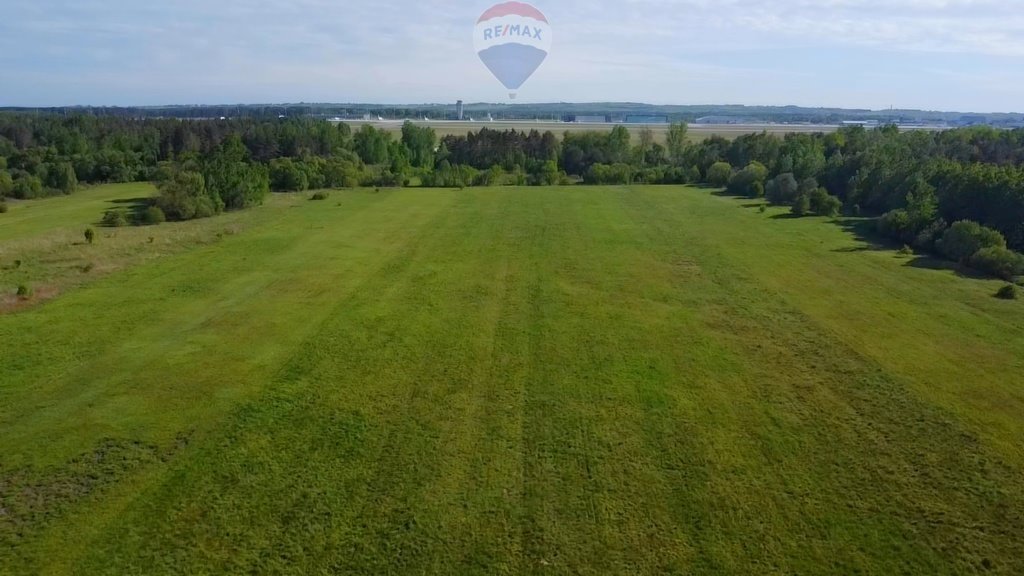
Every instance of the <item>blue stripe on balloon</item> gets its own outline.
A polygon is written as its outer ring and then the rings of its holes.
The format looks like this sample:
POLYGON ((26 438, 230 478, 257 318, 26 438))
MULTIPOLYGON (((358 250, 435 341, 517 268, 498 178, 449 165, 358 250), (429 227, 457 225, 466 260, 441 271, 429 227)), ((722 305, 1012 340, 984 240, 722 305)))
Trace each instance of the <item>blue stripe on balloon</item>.
POLYGON ((534 73, 547 56, 547 52, 531 46, 517 43, 507 43, 482 50, 478 54, 483 62, 497 79, 510 90, 517 90, 534 73))

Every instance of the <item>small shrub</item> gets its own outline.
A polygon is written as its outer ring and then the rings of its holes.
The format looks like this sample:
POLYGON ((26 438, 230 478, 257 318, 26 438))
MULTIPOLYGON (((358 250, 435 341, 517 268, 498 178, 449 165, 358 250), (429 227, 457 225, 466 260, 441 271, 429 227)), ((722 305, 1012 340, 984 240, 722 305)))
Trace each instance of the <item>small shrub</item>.
POLYGON ((910 256, 914 254, 914 252, 912 248, 908 245, 904 245, 898 252, 899 255, 904 256, 910 256))
POLYGON ((87 273, 91 272, 94 268, 95 267, 94 263, 90 262, 81 267, 81 272, 83 273, 87 273))
POLYGON ((22 265, 22 260, 18 259, 14 261, 14 268, 16 269, 20 269, 22 265))
POLYGON ((89 244, 93 244, 95 239, 95 232, 92 227, 85 229, 84 236, 86 240, 89 244))
POLYGON ((1015 286, 1016 285, 1008 284, 1003 287, 996 293, 996 297, 1005 300, 1015 300, 1019 298, 1020 293, 1020 289, 1015 286))
POLYGON ((110 210, 105 213, 103 218, 101 221, 101 225, 105 227, 122 227, 127 226, 129 222, 127 214, 124 210, 110 210))
POLYGON ((328 199, 328 193, 324 191, 317 191, 311 196, 310 200, 315 201, 323 201, 328 199))
POLYGON ((148 240, 148 244, 153 244, 155 241, 155 237, 149 237, 148 240))
POLYGON ((9 209, 8 205, 4 201, 0 200, 0 214, 5 213, 7 213, 9 209))
POLYGON ((142 223, 146 225, 157 225, 166 222, 166 215, 160 207, 156 206, 150 206, 142 213, 142 223))
POLYGON ((762 204, 759 209, 759 212, 763 214, 766 213, 767 209, 767 205, 762 204))
POLYGON ((18 286, 16 295, 20 298, 24 300, 31 298, 33 294, 33 290, 30 285, 22 284, 18 286))
POLYGON ((800 195, 793 204, 791 209, 791 213, 796 216, 806 216, 811 210, 811 206, 810 197, 806 195, 800 195))
POLYGON ((969 260, 970 267, 1008 281, 1019 275, 1024 274, 1024 256, 1006 248, 996 247, 988 247, 977 251, 969 260))

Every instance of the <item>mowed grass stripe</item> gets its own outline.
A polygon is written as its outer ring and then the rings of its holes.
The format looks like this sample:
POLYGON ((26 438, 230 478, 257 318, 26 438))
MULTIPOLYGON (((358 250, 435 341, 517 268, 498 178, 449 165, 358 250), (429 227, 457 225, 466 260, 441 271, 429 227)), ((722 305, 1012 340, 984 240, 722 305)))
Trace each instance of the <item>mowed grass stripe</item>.
MULTIPOLYGON (((1006 462, 994 444, 987 444, 971 431, 971 422, 958 422, 945 409, 919 397, 917 383, 889 371, 827 329, 819 320, 790 304, 802 284, 777 284, 779 278, 800 278, 801 266, 783 259, 753 271, 731 260, 736 246, 707 234, 717 223, 715 216, 698 214, 680 205, 666 205, 657 194, 628 195, 640 221, 656 234, 669 238, 672 251, 698 255, 714 285, 693 308, 701 311, 708 331, 746 360, 744 381, 730 392, 732 410, 741 415, 737 426, 709 427, 709 435, 724 436, 716 461, 730 464, 718 477, 716 503, 732 503, 716 520, 733 518, 735 525, 717 525, 711 532, 720 537, 762 525, 763 533, 724 538, 731 543, 754 542, 763 548, 761 553, 728 554, 730 571, 753 569, 735 561, 764 555, 767 565, 802 572, 829 566, 844 573, 862 565, 867 555, 886 550, 893 570, 972 571, 991 564, 1017 572, 1024 549, 1015 535, 1024 527, 1024 487, 1018 466, 1006 462), (694 215, 693 226, 679 226, 679 220, 694 215), (770 269, 772 282, 762 284, 760 274, 770 269), (792 291, 784 297, 773 291, 781 285, 792 291)), ((811 272, 831 277, 826 260, 809 251, 800 262, 812 261, 811 272)), ((844 280, 850 287, 863 285, 856 271, 844 271, 844 280)), ((1003 384, 978 380, 976 385, 983 394, 1003 384)), ((724 201, 706 196, 699 201, 704 204, 724 201)), ((762 258, 772 261, 774 252, 767 249, 762 258)), ((730 381, 715 377, 715 387, 730 381)), ((700 399, 714 397, 702 389, 700 399)))
MULTIPOLYGON (((643 430, 652 416, 641 401, 649 386, 660 387, 660 334, 650 321, 666 313, 685 331, 688 314, 649 301, 650 274, 634 275, 632 264, 644 256, 636 231, 613 196, 582 191, 567 198, 538 194, 537 200, 547 218, 534 223, 534 236, 542 240, 534 257, 536 274, 531 291, 534 323, 526 423, 527 479, 526 523, 527 553, 522 566, 523 572, 566 572, 589 573, 663 571, 683 564, 692 550, 681 525, 670 516, 671 487, 678 478, 665 479, 658 466, 660 445, 648 443, 643 430)), ((679 445, 674 452, 684 461, 698 460, 700 456, 679 445)))
MULTIPOLYGON (((44 360, 33 364, 44 384, 53 386, 52 398, 39 398, 40 391, 31 389, 20 398, 21 387, 11 385, 12 413, 21 417, 5 427, 30 439, 21 442, 5 433, 2 473, 15 481, 11 493, 18 497, 21 485, 40 495, 30 512, 38 525, 23 526, 26 517, 5 518, 20 532, 37 530, 93 494, 97 488, 75 489, 70 494, 49 487, 50 479, 72 487, 83 484, 81 474, 91 474, 90 470, 67 469, 62 463, 79 454, 106 468, 133 467, 117 475, 118 482, 127 482, 124 472, 158 477, 162 469, 137 471, 138 463, 123 463, 87 453, 103 438, 151 444, 156 450, 173 451, 180 442, 217 428, 224 410, 264 388, 289 356, 298 354, 303 339, 345 294, 386 263, 389 251, 406 249, 406 240, 423 228, 452 200, 449 196, 424 197, 415 205, 387 194, 357 194, 335 209, 297 208, 293 214, 283 212, 280 224, 224 244, 214 260, 208 251, 199 251, 123 275, 26 313, 0 318, 13 343, 38 335, 22 326, 45 326, 55 313, 73 325, 77 317, 82 332, 68 335, 80 348, 71 350, 110 373, 108 378, 75 385, 73 362, 65 379, 44 360), (132 328, 142 331, 151 342, 138 353, 149 362, 140 373, 121 367, 121 347, 135 347, 141 338, 132 328), (100 308, 121 290, 139 298, 120 314, 81 317, 100 308), (236 273, 261 286, 247 301, 225 307, 238 296, 230 279, 236 273), (181 314, 181 306, 197 306, 208 318, 231 318, 232 330, 181 314), (283 281, 287 290, 267 289, 265 265, 295 271, 297 275, 271 276, 272 284, 283 281), (156 326, 129 322, 135 313, 143 317, 149 313, 168 316, 156 326), (202 287, 202 291, 186 289, 182 297, 166 301, 178 288, 202 287), (230 275, 218 277, 215 271, 221 259, 230 275), (92 352, 90 334, 103 337, 92 352), (330 257, 331 247, 341 251, 342 258, 330 257), (286 250, 268 250, 268 244, 284 246, 286 250), (153 340, 169 342, 169 348, 154 345, 153 340), (203 348, 194 344, 197 337, 205 338, 203 348), (367 228, 350 226, 352 220, 362 222, 367 228), (152 304, 135 290, 156 299, 152 304), (116 336, 121 326, 128 339, 116 336), (330 258, 335 266, 322 266, 330 258)), ((117 510, 136 494, 125 490, 111 500, 95 499, 74 519, 66 519, 53 534, 34 544, 36 558, 72 559, 72 551, 104 531, 103 520, 117 518, 117 510)), ((21 375, 23 385, 32 388, 31 374, 21 375)), ((54 347, 53 352, 63 354, 68 350, 54 347)))
MULTIPOLYGON (((489 227, 502 220, 483 217, 476 198, 467 208, 451 213, 451 222, 437 221, 402 257, 388 262, 374 279, 336 311, 282 373, 271 394, 246 408, 229 430, 230 445, 242 447, 229 453, 228 469, 238 468, 246 479, 188 475, 186 470, 163 487, 174 496, 210 513, 202 527, 185 522, 169 527, 184 532, 183 538, 202 543, 190 562, 231 571, 280 567, 297 558, 283 559, 287 547, 296 546, 304 570, 360 568, 370 572, 386 567, 444 565, 460 558, 486 554, 486 546, 474 538, 474 550, 446 550, 438 546, 460 524, 457 509, 440 500, 453 495, 435 487, 456 481, 459 495, 470 492, 457 477, 471 455, 485 459, 485 469, 507 462, 506 453, 492 459, 471 447, 480 434, 473 414, 481 383, 469 381, 474 366, 486 366, 493 347, 488 329, 478 332, 478 320, 498 321, 492 303, 500 303, 500 284, 491 279, 504 268, 492 253, 473 243, 475 226, 489 227), (316 535, 286 531, 289 509, 304 517, 310 490, 331 514, 312 523, 316 535), (236 523, 239 510, 259 525, 221 549, 215 535, 222 533, 220 522, 236 523), (245 490, 250 476, 260 481, 259 497, 245 490), (464 268, 460 263, 467 248, 475 254, 464 268), (271 473, 279 469, 296 469, 298 476, 271 473), (435 505, 455 515, 428 513, 435 505), (424 339, 409 345, 411 336, 424 339), (340 425, 345 432, 333 435, 340 425)), ((201 456, 204 463, 224 458, 224 450, 213 444, 201 456)), ((508 475, 498 475, 513 482, 517 477, 514 458, 508 475)), ((496 490, 497 498, 506 498, 505 489, 496 490)), ((505 555, 503 543, 495 549, 505 555)), ((514 500, 516 488, 507 490, 514 500)))

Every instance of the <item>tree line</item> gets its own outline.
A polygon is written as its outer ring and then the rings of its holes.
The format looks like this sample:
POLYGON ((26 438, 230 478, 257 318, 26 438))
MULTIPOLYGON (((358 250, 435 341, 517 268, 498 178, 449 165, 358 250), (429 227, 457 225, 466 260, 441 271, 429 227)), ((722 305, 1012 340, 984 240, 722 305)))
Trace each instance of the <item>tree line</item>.
POLYGON ((586 184, 704 184, 724 188, 729 193, 791 207, 794 214, 878 216, 879 231, 893 240, 1007 277, 1024 271, 1017 251, 1024 250, 1024 131, 978 127, 932 132, 902 132, 892 125, 876 129, 849 127, 827 134, 749 134, 730 140, 715 136, 696 143, 689 138, 686 124, 672 124, 661 142, 649 128, 634 135, 622 125, 605 132, 567 132, 560 138, 551 132, 482 129, 468 134, 438 137, 433 128, 406 123, 398 134, 365 125, 353 131, 349 125, 301 118, 208 120, 134 119, 112 117, 0 114, 0 197, 28 198, 71 193, 82 183, 156 181, 161 191, 156 205, 168 219, 189 219, 260 204, 269 192, 364 186, 464 187, 468 186, 586 184))

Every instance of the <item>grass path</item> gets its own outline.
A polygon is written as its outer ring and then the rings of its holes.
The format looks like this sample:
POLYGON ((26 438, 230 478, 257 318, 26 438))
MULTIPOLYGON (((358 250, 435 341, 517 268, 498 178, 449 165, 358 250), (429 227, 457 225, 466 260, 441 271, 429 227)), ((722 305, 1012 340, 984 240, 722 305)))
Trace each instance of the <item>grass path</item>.
POLYGON ((997 283, 966 280, 870 249, 824 221, 775 219, 706 192, 679 188, 590 188, 336 193, 331 202, 273 206, 238 235, 120 272, 34 309, 0 318, 0 508, 0 573, 458 573, 462 574, 755 573, 1018 573, 1024 570, 1024 461, 1021 387, 1014 385, 1024 357, 1024 308, 991 298, 997 283))

